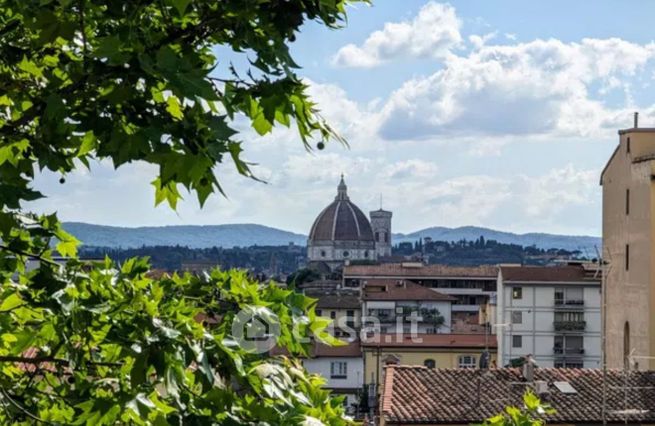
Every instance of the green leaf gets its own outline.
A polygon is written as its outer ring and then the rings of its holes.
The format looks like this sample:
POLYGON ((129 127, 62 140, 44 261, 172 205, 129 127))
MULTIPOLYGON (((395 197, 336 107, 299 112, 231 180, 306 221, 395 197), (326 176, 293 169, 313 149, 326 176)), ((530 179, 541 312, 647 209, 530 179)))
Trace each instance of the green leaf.
POLYGON ((168 0, 170 4, 172 4, 175 8, 180 16, 184 16, 186 10, 188 6, 191 2, 191 0, 168 0))
POLYGON ((23 301, 18 293, 12 293, 4 298, 0 306, 0 313, 9 311, 23 304, 23 301))
POLYGON ((179 100, 176 96, 170 95, 167 100, 167 105, 166 109, 174 119, 180 120, 184 118, 184 114, 183 114, 179 100))

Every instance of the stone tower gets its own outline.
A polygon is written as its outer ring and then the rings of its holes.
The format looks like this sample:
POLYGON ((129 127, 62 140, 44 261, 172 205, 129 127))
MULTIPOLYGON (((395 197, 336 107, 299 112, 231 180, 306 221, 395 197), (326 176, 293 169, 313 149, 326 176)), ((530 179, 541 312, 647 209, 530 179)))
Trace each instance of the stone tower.
POLYGON ((381 209, 370 212, 371 225, 375 241, 376 252, 378 257, 390 256, 392 244, 391 237, 391 226, 392 212, 381 209))

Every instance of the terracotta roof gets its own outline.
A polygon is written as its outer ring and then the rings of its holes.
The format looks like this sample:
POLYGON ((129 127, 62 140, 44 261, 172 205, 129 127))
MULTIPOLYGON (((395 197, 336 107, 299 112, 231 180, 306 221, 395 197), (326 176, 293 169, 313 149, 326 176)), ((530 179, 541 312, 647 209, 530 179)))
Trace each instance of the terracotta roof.
POLYGON ((458 299, 438 292, 407 280, 369 280, 363 289, 362 299, 370 301, 383 300, 406 301, 454 301, 458 299), (374 287, 378 288, 384 285, 385 291, 369 291, 374 287))
POLYGON ((461 267, 442 265, 427 265, 417 266, 414 262, 410 264, 406 263, 388 263, 377 265, 348 265, 344 267, 343 275, 349 277, 354 277, 359 276, 364 277, 368 276, 375 277, 396 277, 400 278, 409 277, 469 277, 496 278, 498 271, 497 267, 493 266, 461 267))
POLYGON ((530 282, 600 282, 600 277, 594 279, 589 277, 583 266, 567 266, 545 267, 535 267, 529 266, 517 267, 512 266, 508 267, 501 267, 503 281, 530 282))
POLYGON ((368 337, 361 342, 362 347, 406 347, 433 348, 459 348, 482 349, 488 346, 490 348, 496 348, 497 344, 495 336, 482 334, 416 334, 413 339, 410 335, 392 334, 379 334, 375 333, 372 337, 368 337))
POLYGON ((329 294, 327 295, 322 295, 312 296, 318 298, 317 304, 317 308, 327 308, 350 309, 357 309, 361 307, 361 304, 357 295, 341 295, 329 294))
MULTIPOLYGON (((520 369, 493 369, 486 371, 471 369, 431 369, 421 366, 400 366, 388 365, 386 371, 383 395, 381 403, 382 413, 389 424, 480 423, 485 419, 502 412, 506 405, 523 406, 522 395, 526 389, 520 369)), ((534 379, 548 382, 548 402, 557 412, 544 418, 549 423, 602 423, 602 409, 603 375, 601 369, 571 369, 535 368, 534 379), (554 386, 554 382, 568 382, 577 393, 564 393, 554 386)), ((628 412, 627 423, 655 422, 655 372, 638 371, 632 372, 626 377, 622 371, 610 370, 607 374, 607 418, 608 422, 623 423, 628 412)))
MULTIPOLYGON (((315 342, 313 347, 310 350, 310 354, 309 358, 324 357, 362 357, 360 341, 356 340, 357 341, 349 342, 343 346, 329 346, 321 343, 315 342)), ((278 347, 274 347, 270 352, 271 355, 289 355, 289 353, 286 349, 278 347)))

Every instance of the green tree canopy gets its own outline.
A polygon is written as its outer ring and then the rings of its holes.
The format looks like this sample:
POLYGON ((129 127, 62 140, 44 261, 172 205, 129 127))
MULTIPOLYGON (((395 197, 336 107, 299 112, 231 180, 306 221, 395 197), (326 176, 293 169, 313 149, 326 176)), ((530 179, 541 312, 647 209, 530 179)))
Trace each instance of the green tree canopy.
POLYGON ((24 203, 44 196, 32 185, 35 174, 44 169, 60 174, 64 184, 66 174, 81 166, 90 167, 91 161, 111 161, 115 167, 138 160, 159 166, 153 181, 156 204, 165 201, 174 209, 184 188, 197 196, 201 206, 212 193, 223 192, 215 173, 228 161, 245 177, 254 177, 242 154, 242 143, 233 121, 242 116, 260 136, 270 132, 275 125, 294 126, 304 146, 340 139, 318 115, 287 48, 303 23, 311 19, 333 29, 344 23, 346 0, 1 0, 0 5, 0 410, 1 424, 136 424, 159 425, 252 424, 346 424, 340 400, 321 388, 322 379, 308 375, 294 359, 268 358, 239 346, 231 326, 238 312, 245 311, 280 327, 277 343, 294 354, 307 352, 306 336, 329 341, 326 321, 314 315, 313 300, 270 284, 255 283, 242 272, 217 270, 203 276, 153 277, 145 260, 90 265, 76 260, 77 239, 64 232, 55 214, 39 215, 23 211, 24 203), (248 55, 250 69, 238 70, 216 53, 216 47, 248 55), (65 265, 53 260, 53 243, 58 253, 69 258, 65 265))

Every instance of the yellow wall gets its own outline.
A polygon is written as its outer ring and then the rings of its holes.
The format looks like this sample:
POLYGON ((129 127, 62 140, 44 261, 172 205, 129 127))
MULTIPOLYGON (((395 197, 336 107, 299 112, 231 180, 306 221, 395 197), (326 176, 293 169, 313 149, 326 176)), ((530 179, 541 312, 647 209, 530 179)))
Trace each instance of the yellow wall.
MULTIPOLYGON (((476 358, 476 366, 479 365, 480 354, 484 351, 481 349, 474 349, 470 350, 460 349, 432 348, 380 348, 379 356, 380 360, 378 364, 378 348, 364 348, 364 365, 365 373, 364 380, 366 384, 375 383, 378 376, 379 378, 379 385, 383 384, 384 357, 389 355, 393 355, 400 359, 399 363, 403 365, 424 365, 425 360, 432 359, 436 362, 436 368, 458 368, 458 359, 460 355, 474 355, 476 358)), ((492 360, 496 361, 496 353, 492 351, 492 360)))

